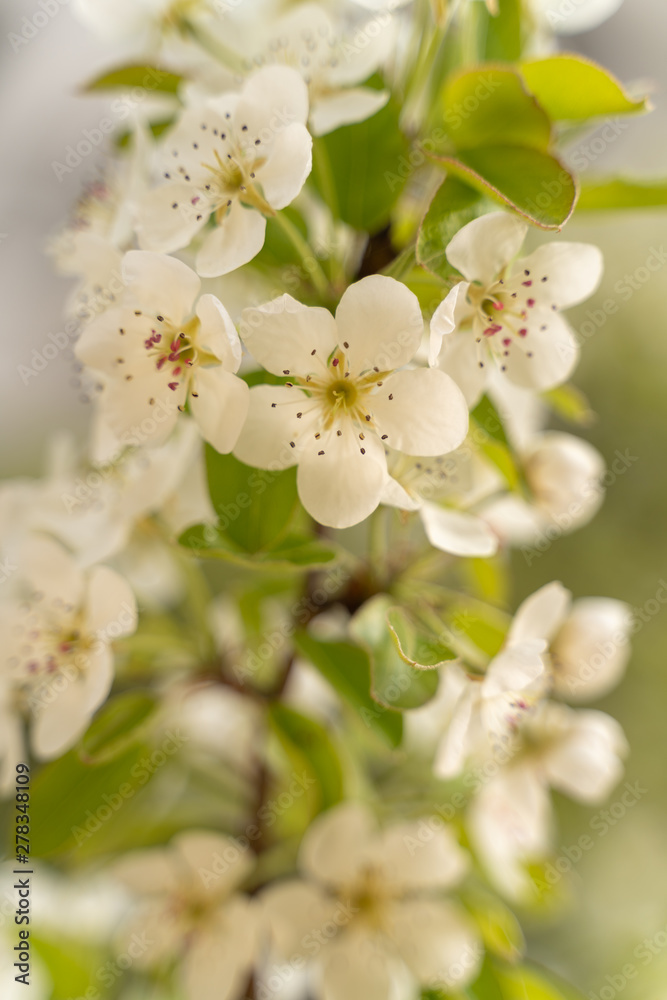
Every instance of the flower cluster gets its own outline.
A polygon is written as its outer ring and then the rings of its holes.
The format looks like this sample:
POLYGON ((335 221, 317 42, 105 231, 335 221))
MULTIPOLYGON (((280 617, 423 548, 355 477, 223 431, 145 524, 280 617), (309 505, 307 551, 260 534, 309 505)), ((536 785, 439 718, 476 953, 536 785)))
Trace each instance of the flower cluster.
MULTIPOLYGON (((462 59, 471 6, 493 26, 497 4, 302 3, 286 13, 274 2, 77 0, 78 15, 103 36, 143 43, 162 83, 137 113, 104 180, 91 185, 50 250, 60 270, 79 281, 66 307, 79 329, 75 352, 93 411, 86 446, 56 440, 44 479, 7 482, 0 489, 0 555, 7 568, 0 595, 0 788, 8 792, 18 760, 54 761, 67 752, 73 775, 144 750, 131 772, 146 792, 112 792, 126 807, 100 849, 124 893, 113 947, 123 954, 144 934, 150 944, 134 956, 132 976, 175 977, 186 1000, 311 996, 329 1000, 415 998, 432 989, 456 995, 522 958, 521 932, 502 947, 490 932, 488 913, 510 901, 535 902, 534 870, 554 848, 551 788, 587 804, 602 801, 619 779, 628 745, 616 720, 581 704, 607 694, 625 672, 633 623, 627 605, 611 598, 574 599, 560 583, 547 584, 506 615, 511 548, 532 559, 559 535, 586 524, 604 500, 605 460, 586 440, 550 426, 553 412, 579 357, 578 339, 562 313, 593 295, 603 276, 599 249, 546 236, 522 252, 533 218, 504 195, 502 211, 485 199, 496 188, 476 182, 437 222, 442 242, 433 258, 424 253, 426 221, 438 205, 439 157, 456 153, 457 130, 446 133, 432 163, 406 157, 425 140, 453 63, 462 59), (456 823, 427 824, 441 788, 465 787, 456 823), (397 160, 405 183, 395 195, 384 174, 397 160)), ((551 6, 543 3, 534 45, 540 51, 551 6)), ((137 61, 117 71, 114 85, 132 85, 137 61)), ((75 816, 76 845, 96 835, 75 816)))

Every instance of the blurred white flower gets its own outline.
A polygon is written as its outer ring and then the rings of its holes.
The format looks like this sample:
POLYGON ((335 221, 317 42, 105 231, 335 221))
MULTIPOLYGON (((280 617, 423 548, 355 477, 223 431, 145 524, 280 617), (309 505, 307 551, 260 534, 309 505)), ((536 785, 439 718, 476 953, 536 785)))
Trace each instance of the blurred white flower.
POLYGON ((323 7, 316 3, 308 2, 301 4, 270 25, 268 40, 261 51, 255 48, 254 65, 284 63, 298 71, 308 86, 310 107, 309 126, 313 135, 323 135, 343 125, 361 121, 376 113, 389 100, 389 92, 359 85, 368 79, 391 55, 395 42, 395 22, 389 14, 358 26, 347 32, 333 22, 323 7))
POLYGON ((572 35, 592 30, 605 21, 620 9, 624 0, 534 0, 537 13, 553 32, 560 35, 572 35))
POLYGON ((413 454, 442 454, 458 446, 467 433, 468 413, 462 394, 453 381, 442 372, 432 369, 397 370, 410 362, 421 344, 423 325, 418 299, 403 284, 389 277, 373 275, 350 286, 342 296, 334 318, 325 308, 306 307, 287 295, 244 313, 241 326, 243 341, 255 359, 269 372, 291 378, 285 386, 261 385, 251 389, 249 415, 234 452, 241 461, 262 468, 286 468, 298 463, 298 489, 303 506, 322 524, 340 528, 360 522, 379 504, 387 475, 385 445, 413 454))
POLYGON ((6 731, 4 752, 19 751, 20 717, 32 714, 30 740, 33 752, 39 759, 52 759, 71 747, 86 728, 95 711, 107 698, 113 679, 113 656, 111 645, 114 639, 131 634, 136 629, 137 613, 134 595, 124 578, 105 566, 96 566, 84 573, 64 548, 49 538, 34 536, 26 541, 21 551, 20 584, 24 599, 10 598, 0 610, 3 645, 2 669, 4 690, 2 730, 6 731))
POLYGON ((186 1000, 234 1000, 243 997, 257 954, 257 928, 256 909, 251 900, 239 891, 239 887, 254 866, 254 855, 249 851, 242 851, 234 840, 213 831, 186 831, 175 837, 168 847, 138 851, 124 856, 113 869, 116 878, 140 899, 123 925, 119 941, 121 949, 133 936, 148 943, 136 960, 137 967, 160 967, 180 958, 180 972, 186 1000))
POLYGON ((367 806, 349 801, 320 816, 306 832, 300 849, 299 866, 304 878, 275 883, 262 893, 263 910, 271 931, 273 950, 277 960, 303 957, 318 967, 310 991, 327 1000, 390 1000, 397 983, 405 984, 407 996, 413 996, 417 984, 461 988, 476 975, 482 952, 474 927, 461 908, 441 895, 458 884, 466 871, 466 857, 448 829, 429 830, 426 838, 419 822, 404 822, 379 831, 367 806))
POLYGON ((491 499, 480 507, 480 515, 487 521, 499 538, 508 544, 530 546, 545 540, 548 545, 555 535, 566 534, 584 525, 595 515, 605 497, 602 480, 605 470, 604 460, 598 451, 587 442, 571 434, 549 431, 535 436, 529 445, 519 453, 522 469, 531 495, 529 499, 514 493, 491 499))
POLYGON ((456 285, 438 307, 431 321, 430 362, 449 372, 461 387, 470 406, 477 402, 487 383, 487 363, 494 362, 510 381, 527 388, 543 390, 556 386, 567 379, 576 365, 579 349, 574 333, 558 311, 588 298, 598 286, 602 272, 602 257, 598 248, 588 244, 556 242, 541 246, 531 255, 510 266, 520 249, 528 227, 520 218, 505 212, 494 212, 472 221, 457 233, 446 248, 447 259, 467 279, 456 285))
POLYGON ((630 656, 629 636, 631 631, 632 619, 630 608, 621 601, 597 597, 580 599, 572 603, 570 593, 556 581, 540 589, 524 602, 514 618, 511 634, 524 641, 541 635, 550 643, 550 659, 553 689, 558 695, 575 702, 590 700, 601 697, 613 688, 621 678, 630 656))
POLYGON ((382 502, 400 509, 418 511, 426 534, 431 544, 442 551, 463 557, 489 557, 498 549, 498 536, 484 519, 468 509, 489 489, 492 493, 497 484, 497 478, 487 475, 487 466, 468 448, 464 447, 446 456, 431 458, 417 458, 397 454, 389 457, 390 478, 385 485, 382 502))
POLYGON ((300 74, 286 66, 267 66, 250 76, 239 93, 225 93, 199 106, 186 108, 177 123, 164 138, 162 161, 165 182, 142 199, 138 207, 137 232, 141 249, 168 253, 188 245, 212 217, 215 225, 206 233, 196 258, 196 270, 205 278, 225 274, 252 260, 263 247, 267 217, 286 207, 297 196, 312 168, 312 140, 305 126, 308 115, 308 90, 300 74))
POLYGON ((200 280, 185 264, 168 256, 132 250, 124 256, 122 268, 126 287, 119 307, 107 311, 87 326, 76 346, 76 354, 86 365, 105 374, 106 384, 101 399, 102 413, 123 444, 161 444, 174 428, 187 400, 194 420, 206 440, 221 452, 229 452, 237 440, 247 409, 248 391, 246 383, 235 375, 241 361, 241 347, 231 318, 219 300, 209 293, 199 296, 200 280))
POLYGON ((74 0, 73 9, 76 16, 90 29, 103 38, 123 42, 135 41, 139 37, 156 46, 163 35, 182 30, 185 22, 200 20, 218 12, 223 4, 214 0, 74 0))

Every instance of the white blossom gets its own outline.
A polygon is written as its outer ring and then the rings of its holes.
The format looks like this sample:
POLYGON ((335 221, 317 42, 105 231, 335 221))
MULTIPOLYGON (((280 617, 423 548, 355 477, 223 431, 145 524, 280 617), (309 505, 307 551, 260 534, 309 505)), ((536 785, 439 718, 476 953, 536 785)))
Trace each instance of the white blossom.
POLYGON ((461 908, 441 895, 458 884, 466 870, 466 857, 448 828, 431 829, 426 839, 419 821, 405 822, 379 830, 367 806, 350 801, 320 816, 305 833, 298 858, 303 877, 276 883, 262 893, 264 914, 270 928, 273 948, 277 960, 313 955, 309 942, 324 941, 316 956, 317 974, 313 976, 311 991, 326 1000, 389 1000, 397 983, 405 984, 406 996, 412 996, 418 984, 461 988, 474 977, 482 954, 475 930, 461 908))
POLYGON ((250 76, 239 93, 225 93, 200 105, 186 108, 174 128, 166 135, 162 145, 162 173, 165 182, 140 201, 137 219, 137 233, 141 249, 168 253, 187 246, 212 218, 214 224, 205 234, 196 258, 197 272, 206 278, 225 274, 250 261, 260 252, 265 239, 266 219, 291 203, 300 191, 312 167, 312 140, 305 126, 308 114, 308 94, 306 84, 296 71, 286 66, 267 66, 250 76))
POLYGON ((135 631, 137 615, 135 598, 126 581, 107 566, 97 566, 83 572, 62 546, 48 538, 34 535, 21 548, 20 576, 15 593, 0 608, 3 649, 1 669, 3 725, 6 753, 18 748, 19 719, 32 716, 30 741, 33 752, 39 759, 53 759, 73 745, 86 728, 94 712, 107 698, 113 679, 112 641, 135 631))
POLYGON ((106 382, 101 404, 104 417, 124 444, 157 444, 163 442, 174 428, 187 400, 194 420, 205 440, 221 452, 229 452, 236 442, 247 411, 248 388, 235 374, 241 362, 241 347, 231 318, 219 300, 209 293, 199 296, 200 280, 185 264, 171 257, 142 251, 130 251, 124 257, 122 270, 126 287, 119 307, 108 310, 87 326, 76 346, 76 355, 88 366, 104 374, 106 382))
POLYGON ((167 847, 137 851, 123 857, 114 868, 115 875, 138 898, 136 907, 124 924, 119 942, 120 948, 136 934, 149 942, 147 948, 137 960, 138 967, 159 967, 180 958, 180 976, 186 1000, 242 1000, 258 950, 256 909, 251 900, 238 890, 252 868, 255 860, 251 851, 241 851, 234 839, 210 831, 193 830, 178 834, 167 847))
POLYGON ((254 64, 282 63, 292 67, 300 73, 308 86, 310 107, 309 128, 314 135, 326 134, 343 125, 361 121, 376 113, 389 99, 389 91, 360 86, 391 56, 396 37, 394 19, 388 14, 347 31, 336 25, 321 4, 309 2, 301 4, 273 23, 268 32, 270 38, 260 53, 255 47, 254 64))
POLYGON ((576 365, 579 350, 576 338, 559 311, 585 299, 595 291, 602 275, 602 257, 597 247, 588 244, 555 242, 541 246, 534 253, 510 266, 521 247, 528 227, 519 217, 503 212, 493 212, 470 222, 455 235, 446 249, 447 260, 466 278, 454 287, 436 310, 431 321, 430 361, 448 371, 461 387, 469 404, 474 406, 487 384, 487 365, 494 362, 508 379, 520 386, 537 390, 552 388, 566 380, 576 365))
POLYGON ((306 307, 287 295, 244 313, 241 326, 242 339, 254 358, 273 374, 290 378, 285 386, 260 385, 251 389, 249 415, 234 452, 243 463, 276 470, 298 464, 298 491, 304 507, 319 523, 341 528, 363 521, 379 504, 387 477, 385 446, 411 454, 442 454, 458 446, 467 433, 468 413, 461 392, 448 376, 431 368, 396 371, 411 361, 421 344, 423 325, 418 300, 401 282, 374 274, 347 288, 333 317, 325 308, 306 307))

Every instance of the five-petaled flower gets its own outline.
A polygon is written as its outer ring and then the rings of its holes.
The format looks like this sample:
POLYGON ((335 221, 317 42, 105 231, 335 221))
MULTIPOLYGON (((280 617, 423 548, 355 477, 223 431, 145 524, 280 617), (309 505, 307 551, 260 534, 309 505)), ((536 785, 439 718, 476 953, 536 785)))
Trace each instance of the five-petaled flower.
POLYGON ((528 226, 517 217, 504 212, 494 212, 476 219, 461 229, 450 242, 446 251, 447 260, 467 279, 455 285, 434 313, 431 323, 430 362, 448 371, 461 387, 470 406, 477 402, 487 384, 487 364, 491 359, 514 384, 540 391, 556 386, 568 378, 577 362, 579 350, 575 335, 558 311, 586 299, 598 286, 602 273, 602 256, 598 248, 589 244, 557 242, 545 244, 511 268, 510 264, 521 248, 528 226))
POLYGON ((102 411, 110 426, 123 442, 130 435, 133 443, 157 444, 163 442, 173 429, 186 401, 204 439, 221 452, 229 452, 236 442, 248 408, 248 387, 236 374, 241 361, 241 347, 233 322, 219 300, 209 293, 199 296, 200 280, 192 270, 174 258, 142 251, 130 251, 124 257, 122 270, 125 287, 120 307, 107 310, 86 328, 76 346, 76 354, 82 362, 103 373, 106 383, 102 398, 102 411))
POLYGON ((347 1000, 351 997, 389 1000, 398 982, 405 988, 401 996, 417 995, 417 984, 460 989, 476 975, 482 950, 474 926, 461 908, 441 894, 459 884, 467 868, 467 857, 448 828, 429 829, 427 838, 419 821, 399 823, 380 831, 367 805, 350 801, 320 816, 307 831, 300 848, 299 865, 304 877, 276 883, 261 896, 277 959, 314 958, 321 974, 313 982, 313 993, 328 1000, 347 1000))
MULTIPOLYGON (((23 546, 21 552, 22 599, 13 596, 0 610, 5 646, 0 672, 4 674, 10 694, 3 699, 7 717, 1 719, 3 731, 16 730, 16 718, 32 716, 31 747, 39 759, 54 759, 72 746, 86 728, 95 711, 107 697, 113 681, 112 640, 131 634, 136 629, 137 615, 135 598, 125 579, 108 567, 99 565, 84 573, 62 546, 45 536, 32 536, 23 546)), ((4 749, 16 752, 20 744, 16 738, 4 749)))
POLYGON ((225 274, 252 260, 263 247, 267 217, 290 204, 300 191, 312 167, 312 140, 305 126, 308 114, 308 94, 306 84, 295 70, 286 66, 269 66, 258 71, 249 78, 240 93, 226 93, 199 106, 187 108, 164 142, 163 175, 165 182, 143 198, 138 208, 137 233, 141 249, 167 253, 187 246, 212 217, 214 225, 205 236, 196 257, 197 273, 207 277, 225 274))
POLYGON ((240 334, 251 353, 269 372, 290 379, 284 386, 260 385, 251 390, 248 418, 233 453, 242 461, 261 468, 279 469, 298 464, 297 488, 304 507, 319 523, 339 528, 356 524, 374 511, 380 501, 387 476, 385 445, 409 454, 440 455, 459 446, 467 433, 468 415, 465 400, 455 383, 443 372, 433 369, 395 370, 409 364, 422 341, 423 323, 418 300, 403 284, 389 277, 372 275, 349 287, 342 297, 334 318, 325 308, 306 307, 286 294, 260 307, 244 310, 240 334))

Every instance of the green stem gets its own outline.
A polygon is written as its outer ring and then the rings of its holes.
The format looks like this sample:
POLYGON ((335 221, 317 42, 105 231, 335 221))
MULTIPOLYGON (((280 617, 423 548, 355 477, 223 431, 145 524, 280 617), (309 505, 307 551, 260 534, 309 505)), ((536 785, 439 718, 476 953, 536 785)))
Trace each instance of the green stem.
POLYGON ((304 269, 309 276, 314 287, 324 300, 331 299, 331 289, 328 279, 311 246, 294 223, 282 212, 278 212, 274 218, 299 254, 304 264, 304 269), (309 265, 312 260, 314 267, 309 265), (306 260, 310 262, 306 267, 306 260))
POLYGON ((216 60, 236 72, 244 72, 245 68, 238 54, 224 44, 217 35, 210 33, 205 29, 187 18, 183 18, 180 23, 183 34, 189 36, 216 60))

